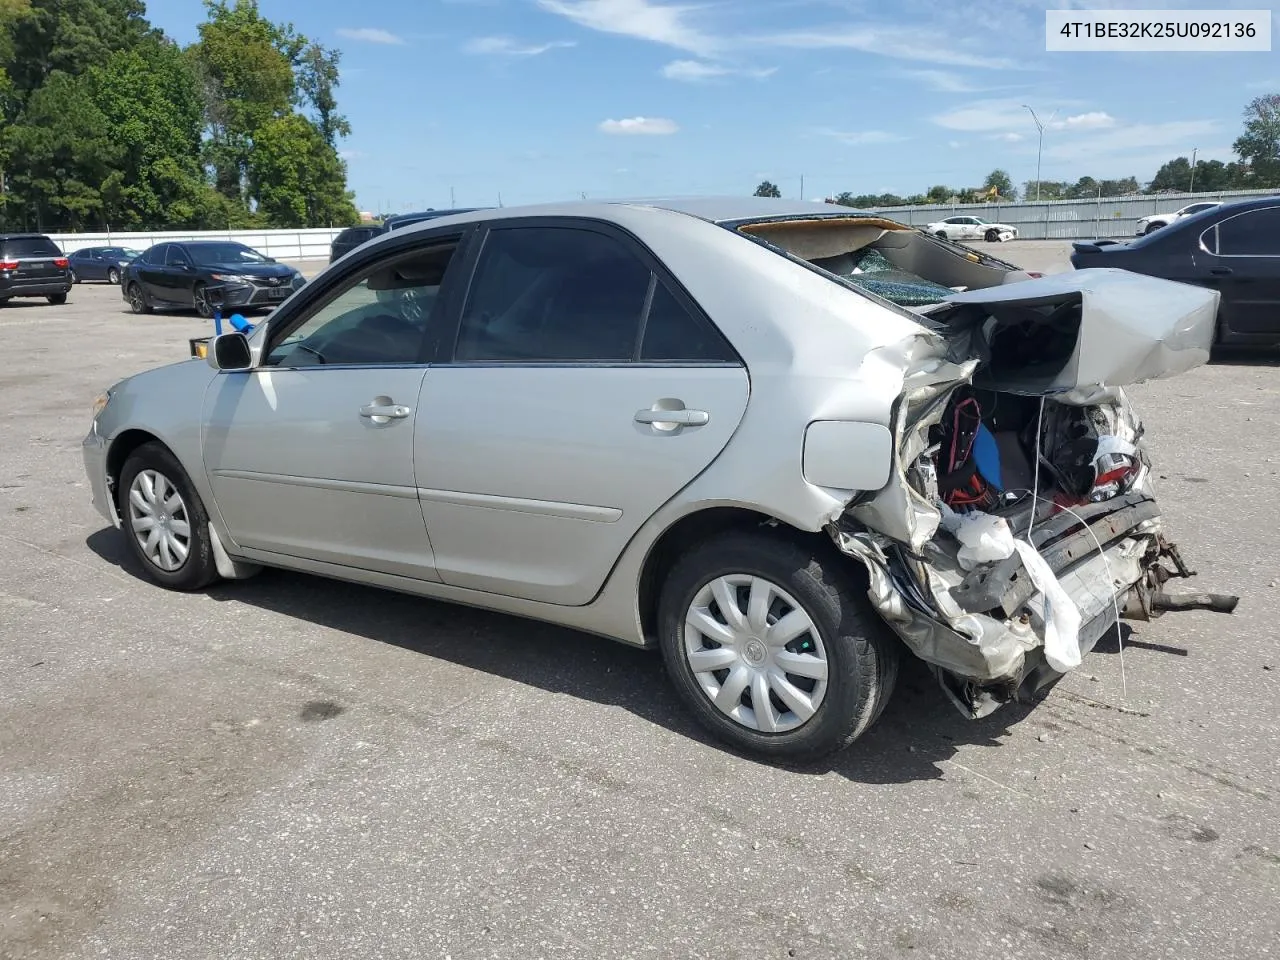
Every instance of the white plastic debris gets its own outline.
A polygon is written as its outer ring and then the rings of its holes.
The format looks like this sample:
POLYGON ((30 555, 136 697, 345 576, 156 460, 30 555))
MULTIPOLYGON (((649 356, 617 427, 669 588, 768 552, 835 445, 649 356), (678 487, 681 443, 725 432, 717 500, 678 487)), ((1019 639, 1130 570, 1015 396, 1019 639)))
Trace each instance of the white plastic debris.
POLYGON ((1014 544, 1031 579, 1043 598, 1044 646, 1046 660, 1055 671, 1065 673, 1079 666, 1082 659, 1079 644, 1079 632, 1081 625, 1081 616, 1078 609, 1063 588, 1049 566, 1032 544, 1015 540, 1014 544))
POLYGON ((954 535, 960 543, 957 559, 962 569, 969 571, 982 564, 999 561, 1010 557, 1015 551, 1016 543, 1006 520, 983 512, 959 514, 950 509, 946 504, 941 504, 942 526, 954 535))

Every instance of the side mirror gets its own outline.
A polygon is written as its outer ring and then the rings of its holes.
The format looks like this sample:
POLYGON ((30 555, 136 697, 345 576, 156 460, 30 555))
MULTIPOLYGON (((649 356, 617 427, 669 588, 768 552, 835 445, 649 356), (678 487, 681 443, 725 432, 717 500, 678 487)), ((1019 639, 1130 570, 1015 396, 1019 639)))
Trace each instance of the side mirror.
POLYGON ((248 370, 252 364, 251 350, 248 339, 243 333, 233 332, 216 336, 210 341, 206 355, 206 361, 213 369, 221 371, 237 371, 248 370))

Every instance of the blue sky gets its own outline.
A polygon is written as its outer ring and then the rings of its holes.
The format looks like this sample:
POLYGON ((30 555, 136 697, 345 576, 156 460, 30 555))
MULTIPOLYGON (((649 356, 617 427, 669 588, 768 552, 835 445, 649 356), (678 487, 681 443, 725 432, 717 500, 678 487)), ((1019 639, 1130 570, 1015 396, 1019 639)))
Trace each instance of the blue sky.
MULTIPOLYGON (((259 0, 262 13, 343 52, 340 104, 354 130, 341 146, 360 208, 386 212, 425 207, 529 203, 566 198, 750 192, 766 177, 794 196, 821 197, 841 191, 914 193, 936 183, 975 185, 994 167, 1006 168, 1018 185, 1035 175, 1037 133, 1026 103, 1047 123, 1042 166, 1044 179, 1134 176, 1148 180, 1162 161, 1181 154, 1229 160, 1245 103, 1259 93, 1280 92, 1280 42, 1268 53, 1163 54, 1045 53, 1045 9, 1128 8, 1135 4, 1057 0, 478 0, 259 0)), ((150 0, 149 18, 182 43, 192 41, 203 11, 199 0, 150 0)), ((1264 2, 1152 0, 1150 8, 1269 9, 1264 2)))

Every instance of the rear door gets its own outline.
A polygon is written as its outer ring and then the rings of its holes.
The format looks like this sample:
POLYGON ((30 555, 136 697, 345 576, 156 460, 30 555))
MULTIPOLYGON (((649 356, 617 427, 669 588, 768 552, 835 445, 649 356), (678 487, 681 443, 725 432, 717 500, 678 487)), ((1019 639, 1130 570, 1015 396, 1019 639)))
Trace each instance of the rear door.
POLYGON ((470 286, 454 335, 446 341, 424 380, 413 454, 419 493, 440 576, 449 585, 564 605, 585 605, 595 596, 627 542, 653 513, 708 466, 725 446, 745 411, 749 392, 748 373, 722 335, 653 257, 630 236, 603 224, 560 217, 496 222, 478 240, 470 286))
POLYGON ((166 261, 171 244, 163 243, 152 247, 137 262, 137 279, 142 285, 148 297, 154 300, 167 300, 165 279, 166 261))
POLYGON ((1221 292, 1220 322, 1229 332, 1248 335, 1280 333, 1280 206, 1247 211, 1225 218, 1202 234, 1197 264, 1202 264, 1210 284, 1221 292))
POLYGON ((10 285, 15 288, 48 284, 56 281, 66 273, 66 267, 57 265, 65 257, 53 241, 42 236, 8 238, 0 246, 0 260, 10 265, 8 271, 10 285))

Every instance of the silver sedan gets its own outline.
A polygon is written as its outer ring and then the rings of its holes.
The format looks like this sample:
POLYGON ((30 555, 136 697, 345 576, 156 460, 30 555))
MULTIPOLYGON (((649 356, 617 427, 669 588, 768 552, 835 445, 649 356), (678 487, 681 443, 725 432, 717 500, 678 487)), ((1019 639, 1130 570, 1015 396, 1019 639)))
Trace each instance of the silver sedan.
POLYGON ((1232 607, 1231 597, 1168 597, 1162 586, 1182 565, 1163 533, 1138 419, 1119 386, 1186 370, 1207 360, 1217 294, 1116 271, 1083 271, 1041 279, 886 219, 816 204, 754 198, 569 204, 469 212, 388 234, 341 257, 250 333, 224 333, 209 344, 206 363, 193 358, 128 378, 99 397, 83 454, 95 502, 154 582, 180 591, 250 576, 267 564, 550 621, 662 652, 680 697, 711 731, 737 747, 776 757, 812 757, 844 747, 869 727, 888 701, 903 652, 927 661, 948 697, 969 717, 1040 693, 1074 666, 1123 613, 1149 618, 1172 606, 1232 607))

